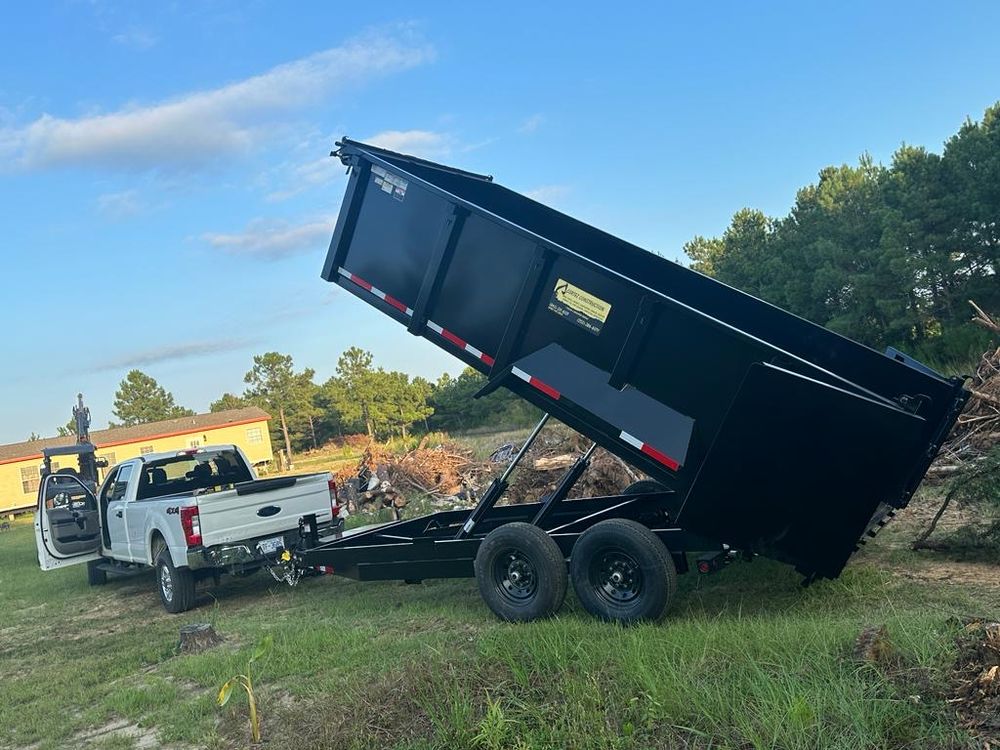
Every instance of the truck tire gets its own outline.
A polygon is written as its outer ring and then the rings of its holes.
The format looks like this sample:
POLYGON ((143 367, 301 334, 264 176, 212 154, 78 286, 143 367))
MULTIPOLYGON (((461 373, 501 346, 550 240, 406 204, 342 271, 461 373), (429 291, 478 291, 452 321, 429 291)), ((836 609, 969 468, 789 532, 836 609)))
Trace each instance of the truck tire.
POLYGON ((603 620, 628 624, 660 618, 675 595, 677 582, 675 566, 671 555, 659 537, 643 525, 628 519, 610 519, 596 524, 581 535, 574 546, 570 562, 570 577, 578 598, 587 612, 603 620))
POLYGON ((490 609, 501 619, 508 622, 525 622, 547 617, 555 613, 564 601, 568 584, 567 570, 563 555, 555 541, 540 528, 527 523, 515 522, 503 525, 489 533, 479 547, 474 564, 476 578, 482 598, 490 609))
POLYGON ((192 572, 188 567, 178 568, 174 566, 168 550, 165 548, 160 551, 156 561, 156 581, 161 601, 166 611, 170 613, 180 613, 191 609, 195 602, 195 580, 192 572))
POLYGON ((97 560, 87 562, 87 581, 90 586, 97 586, 107 584, 107 572, 98 566, 103 562, 97 560))

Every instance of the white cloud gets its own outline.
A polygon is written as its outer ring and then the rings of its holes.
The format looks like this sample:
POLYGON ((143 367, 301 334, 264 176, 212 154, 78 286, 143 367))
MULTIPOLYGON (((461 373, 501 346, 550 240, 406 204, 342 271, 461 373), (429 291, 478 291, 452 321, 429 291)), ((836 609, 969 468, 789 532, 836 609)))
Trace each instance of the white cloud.
POLYGON ((96 200, 98 211, 109 218, 116 219, 128 218, 141 212, 144 208, 137 191, 133 189, 119 192, 107 193, 98 196, 96 200))
POLYGON ((570 187, 567 185, 554 184, 540 186, 530 190, 524 191, 524 195, 538 202, 550 205, 559 203, 570 191, 570 187))
POLYGON ((454 145, 451 136, 439 132, 424 130, 387 130, 364 139, 364 143, 404 154, 426 158, 439 158, 450 153, 454 145))
POLYGON ((518 128, 518 132, 526 134, 535 132, 545 121, 545 117, 541 113, 536 113, 525 119, 518 128))
POLYGON ((143 51, 152 48, 158 41, 154 35, 147 31, 138 27, 134 27, 117 34, 112 37, 113 41, 123 46, 136 50, 143 51))
MULTIPOLYGON (((324 156, 297 163, 285 163, 274 171, 280 175, 279 182, 280 186, 267 194, 265 199, 271 202, 278 202, 286 200, 308 190, 326 185, 335 179, 345 175, 344 167, 338 159, 329 157, 329 145, 333 144, 338 136, 330 135, 322 141, 324 148, 313 142, 308 150, 313 153, 322 152, 324 156)), ((365 143, 408 155, 431 159, 442 159, 454 153, 472 150, 478 146, 461 146, 451 134, 426 130, 387 130, 359 140, 365 143)))
POLYGON ((272 202, 283 201, 307 190, 324 185, 341 175, 345 174, 344 167, 338 159, 325 155, 320 158, 296 165, 288 170, 288 175, 282 180, 288 183, 287 187, 268 193, 265 199, 272 202))
POLYGON ((214 89, 190 93, 171 100, 143 106, 128 106, 109 113, 66 118, 45 114, 26 126, 0 128, 0 160, 25 169, 89 166, 134 170, 192 168, 222 157, 246 152, 266 138, 276 116, 312 104, 339 90, 368 78, 411 68, 433 58, 433 50, 424 44, 414 43, 404 29, 395 34, 373 34, 274 68, 259 75, 214 89))
POLYGON ((194 358, 241 350, 253 342, 245 339, 220 339, 207 341, 195 341, 132 352, 94 366, 94 370, 99 372, 103 371, 142 367, 170 361, 194 358))
POLYGON ((276 260, 325 248, 333 234, 334 218, 303 222, 294 226, 284 221, 257 219, 250 222, 244 231, 235 233, 207 233, 202 236, 211 246, 230 254, 265 260, 276 260))

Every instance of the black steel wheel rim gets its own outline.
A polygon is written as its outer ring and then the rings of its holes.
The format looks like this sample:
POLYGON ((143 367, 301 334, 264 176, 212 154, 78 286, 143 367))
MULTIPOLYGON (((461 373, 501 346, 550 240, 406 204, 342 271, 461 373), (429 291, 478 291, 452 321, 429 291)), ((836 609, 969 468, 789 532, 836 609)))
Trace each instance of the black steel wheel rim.
POLYGON ((531 560, 521 550, 511 549, 506 549, 496 556, 493 566, 493 579, 496 590, 505 599, 513 603, 525 603, 534 597, 537 591, 538 583, 537 571, 531 560))
POLYGON ((606 602, 618 606, 629 604, 641 596, 643 588, 643 576, 641 567, 635 559, 623 550, 615 548, 602 550, 592 557, 588 572, 590 584, 599 597, 606 602))

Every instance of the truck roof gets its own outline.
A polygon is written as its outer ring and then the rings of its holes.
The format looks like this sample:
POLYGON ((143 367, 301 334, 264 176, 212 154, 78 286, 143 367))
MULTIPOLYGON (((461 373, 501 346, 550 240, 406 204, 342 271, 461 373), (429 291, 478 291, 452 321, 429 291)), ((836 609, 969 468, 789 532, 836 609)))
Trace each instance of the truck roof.
POLYGON ((231 444, 200 446, 196 448, 183 449, 150 453, 137 457, 145 463, 152 462, 175 457, 181 455, 194 455, 224 450, 237 451, 236 445, 231 444))

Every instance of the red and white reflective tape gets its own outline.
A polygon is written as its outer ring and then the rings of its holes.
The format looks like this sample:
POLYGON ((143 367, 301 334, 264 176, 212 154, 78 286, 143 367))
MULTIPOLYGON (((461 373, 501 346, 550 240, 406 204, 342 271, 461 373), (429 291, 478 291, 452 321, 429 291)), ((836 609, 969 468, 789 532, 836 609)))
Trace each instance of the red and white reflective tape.
MULTIPOLYGON (((409 307, 404 303, 379 289, 360 277, 340 267, 338 273, 405 314, 412 317, 414 313, 413 309, 409 307)), ((465 350, 491 367, 495 364, 494 358, 473 346, 452 332, 438 325, 432 321, 427 321, 428 327, 456 346, 465 350)))
POLYGON ((490 367, 494 366, 494 358, 473 346, 457 335, 428 319, 427 326, 431 329, 456 346, 463 349, 482 361, 490 367))
POLYGON ((372 284, 341 267, 338 270, 339 274, 360 286, 393 307, 409 316, 413 316, 413 309, 408 307, 404 303, 372 285, 372 284))
POLYGON ((644 442, 624 431, 621 431, 620 436, 621 439, 670 469, 676 471, 680 468, 680 464, 674 459, 666 455, 644 442))
POLYGON ((334 568, 331 566, 324 566, 315 566, 314 569, 321 573, 325 574, 330 575, 334 574, 334 568))
POLYGON ((517 367, 512 367, 512 374, 528 383, 535 388, 556 400, 560 398, 560 392, 537 378, 530 375, 517 367))

